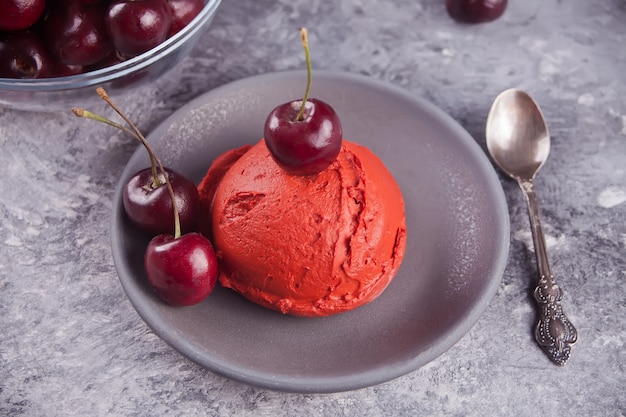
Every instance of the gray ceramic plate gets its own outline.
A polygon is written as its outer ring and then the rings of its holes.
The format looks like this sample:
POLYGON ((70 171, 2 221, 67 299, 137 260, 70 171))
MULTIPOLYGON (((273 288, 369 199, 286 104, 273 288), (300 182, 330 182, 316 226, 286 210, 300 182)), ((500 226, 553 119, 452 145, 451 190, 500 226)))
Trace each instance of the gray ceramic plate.
MULTIPOLYGON (((157 335, 189 359, 217 373, 247 383, 271 389, 298 392, 334 392, 370 386, 401 376, 431 361, 456 343, 476 322, 499 286, 508 255, 509 221, 504 194, 494 170, 477 143, 462 127, 436 107, 398 88, 363 76, 315 71, 312 95, 331 103, 341 117, 345 138, 369 146, 386 164, 401 186, 406 202, 408 237, 406 256, 397 277, 376 301, 343 315, 311 319, 290 317, 256 306, 228 290, 218 287, 208 299, 194 307, 172 308, 159 301, 148 287, 142 265, 147 239, 137 234, 124 216, 121 200, 121 186, 135 172, 149 165, 145 152, 140 148, 130 160, 121 177, 115 198, 112 225, 112 250, 121 283, 135 309, 157 335)), ((148 137, 165 163, 199 182, 213 158, 228 149, 260 140, 266 116, 276 105, 302 96, 307 74, 300 71, 268 74, 237 81, 204 94, 175 112, 148 137)))

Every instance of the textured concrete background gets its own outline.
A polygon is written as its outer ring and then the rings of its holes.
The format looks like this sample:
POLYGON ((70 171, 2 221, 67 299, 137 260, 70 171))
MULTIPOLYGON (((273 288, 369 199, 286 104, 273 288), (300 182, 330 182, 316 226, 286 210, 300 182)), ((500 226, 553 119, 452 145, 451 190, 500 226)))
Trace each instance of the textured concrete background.
POLYGON ((536 277, 525 205, 515 183, 501 179, 510 208, 512 245, 508 266, 497 294, 480 320, 460 342, 427 366, 387 383, 356 391, 325 395, 286 394, 259 389, 220 377, 189 362, 152 333, 132 308, 118 281, 109 250, 109 225, 113 192, 118 176, 136 145, 112 133, 109 128, 76 119, 68 113, 45 114, 0 110, 0 208, 3 221, 0 237, 0 413, 5 416, 383 416, 401 415, 502 416, 626 416, 626 298, 624 288, 626 272, 626 3, 622 0, 511 0, 506 14, 496 22, 475 26, 457 24, 447 17, 444 0, 361 0, 326 2, 318 0, 224 0, 213 24, 190 57, 156 83, 116 99, 146 133, 191 98, 230 81, 260 73, 305 67, 296 28, 308 26, 315 68, 366 74, 402 87, 433 102, 458 120, 484 149, 484 124, 491 101, 501 90, 515 86, 535 96, 546 115, 553 138, 552 154, 536 182, 553 270, 565 293, 564 308, 580 332, 570 362, 563 368, 552 366, 534 343, 530 332, 536 312, 529 292, 536 277))

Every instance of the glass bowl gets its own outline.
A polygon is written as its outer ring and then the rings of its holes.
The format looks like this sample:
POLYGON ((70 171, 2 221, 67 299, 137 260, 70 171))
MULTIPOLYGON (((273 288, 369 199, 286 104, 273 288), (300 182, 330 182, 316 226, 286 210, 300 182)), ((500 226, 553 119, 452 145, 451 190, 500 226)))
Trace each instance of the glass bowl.
POLYGON ((111 66, 86 73, 64 77, 37 79, 22 79, 0 78, 0 107, 30 111, 65 111, 75 106, 83 106, 98 98, 94 90, 101 85, 110 93, 119 93, 157 79, 188 55, 212 20, 222 0, 206 0, 204 9, 183 29, 153 49, 133 58, 111 66))

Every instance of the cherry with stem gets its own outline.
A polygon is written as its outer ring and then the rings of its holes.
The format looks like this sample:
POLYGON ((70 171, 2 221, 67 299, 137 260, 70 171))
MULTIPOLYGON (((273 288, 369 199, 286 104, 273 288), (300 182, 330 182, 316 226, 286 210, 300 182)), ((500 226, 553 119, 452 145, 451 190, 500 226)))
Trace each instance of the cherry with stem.
POLYGON ((157 165, 165 180, 165 184, 167 188, 172 205, 174 216, 174 229, 175 227, 174 237, 177 238, 181 236, 180 217, 173 188, 168 178, 168 175, 163 165, 152 149, 143 135, 130 119, 115 105, 104 89, 100 87, 96 91, 98 95, 118 113, 131 128, 148 153, 150 159, 151 165, 154 188, 158 187, 162 184, 156 171, 157 165))
POLYGON ((304 176, 317 174, 325 169, 336 160, 342 145, 342 129, 340 120, 334 109, 324 101, 309 97, 311 86, 312 73, 307 30, 303 27, 299 33, 304 50, 307 67, 307 83, 303 99, 291 101, 280 105, 273 109, 268 116, 264 126, 264 139, 270 153, 279 166, 290 174, 304 176))
POLYGON ((175 236, 188 232, 196 230, 200 207, 199 195, 195 184, 187 178, 173 170, 164 167, 142 134, 113 102, 103 89, 97 89, 98 93, 127 123, 132 128, 128 128, 84 109, 73 109, 74 113, 80 116, 102 122, 121 130, 138 140, 147 151, 150 161, 150 168, 143 169, 131 177, 124 188, 123 199, 124 208, 129 218, 137 227, 150 234, 154 235, 172 232, 172 225, 175 230, 181 230, 175 236), (176 206, 177 216, 170 215, 174 210, 173 201, 176 206), (171 198, 170 188, 173 188, 175 199, 171 198), (167 178, 172 185, 167 185, 167 178))
MULTIPOLYGON (((71 109, 77 116, 88 118, 108 124, 125 132, 140 141, 149 154, 152 168, 141 171, 130 179, 125 188, 126 193, 129 189, 129 184, 140 183, 141 187, 130 187, 131 191, 140 189, 150 194, 155 190, 162 190, 163 186, 153 186, 159 179, 157 168, 162 176, 167 190, 174 218, 174 235, 162 233, 152 238, 147 247, 144 257, 144 266, 150 286, 164 302, 174 306, 186 306, 196 304, 205 299, 213 290, 217 281, 218 270, 216 254, 210 240, 197 232, 181 234, 181 222, 177 205, 177 196, 172 182, 181 178, 191 183, 197 197, 197 189, 193 183, 180 175, 173 176, 174 172, 165 168, 143 135, 127 116, 114 104, 104 89, 98 88, 98 95, 122 117, 130 127, 130 129, 92 112, 78 108, 71 109)), ((125 203, 125 210, 129 212, 125 203)))

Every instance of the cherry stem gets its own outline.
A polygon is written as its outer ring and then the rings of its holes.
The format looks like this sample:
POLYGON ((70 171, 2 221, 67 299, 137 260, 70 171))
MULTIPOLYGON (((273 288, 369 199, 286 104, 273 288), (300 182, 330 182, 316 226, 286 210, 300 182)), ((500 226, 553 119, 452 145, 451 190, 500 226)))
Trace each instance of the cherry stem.
MULTIPOLYGON (((131 130, 126 127, 107 118, 82 108, 73 107, 72 111, 76 116, 90 119, 107 124, 113 127, 123 131, 141 142, 141 138, 137 135, 135 131, 131 130)), ((148 152, 150 158, 152 171, 153 181, 152 187, 155 188, 163 184, 158 177, 157 165, 155 159, 155 155, 149 149, 148 152)))
MULTIPOLYGON (((126 133, 135 138, 141 142, 141 138, 132 130, 107 118, 82 108, 73 107, 72 111, 76 116, 90 119, 104 123, 109 125, 126 133)), ((162 185, 161 181, 158 177, 157 166, 155 159, 155 155, 148 148, 148 153, 152 170, 153 182, 153 187, 156 188, 162 185)))
POLYGON ((300 28, 300 34, 301 40, 305 55, 305 59, 307 68, 307 83, 305 92, 301 107, 296 117, 296 121, 303 121, 305 108, 308 98, 310 91, 312 76, 312 70, 308 39, 308 32, 306 28, 300 28))
POLYGON ((157 158, 153 151, 139 130, 127 116, 116 106, 103 88, 101 87, 96 89, 97 94, 111 107, 117 112, 132 129, 135 133, 134 137, 138 139, 144 146, 148 153, 152 170, 153 180, 153 186, 156 188, 162 185, 161 181, 158 176, 157 167, 157 158))
POLYGON ((158 177, 157 166, 164 178, 166 186, 172 202, 172 206, 174 214, 174 238, 176 239, 181 236, 180 218, 173 189, 171 183, 163 165, 152 149, 147 140, 138 128, 132 122, 115 104, 103 88, 99 87, 97 90, 98 95, 124 119, 132 129, 129 129, 104 117, 81 108, 72 108, 73 113, 77 116, 92 119, 104 123, 121 130, 138 140, 145 148, 150 158, 155 188, 162 184, 158 177))

